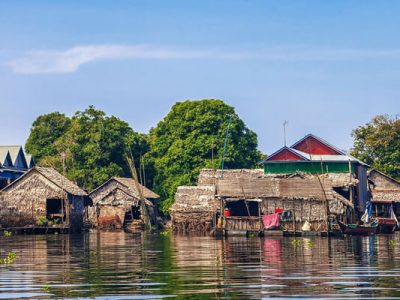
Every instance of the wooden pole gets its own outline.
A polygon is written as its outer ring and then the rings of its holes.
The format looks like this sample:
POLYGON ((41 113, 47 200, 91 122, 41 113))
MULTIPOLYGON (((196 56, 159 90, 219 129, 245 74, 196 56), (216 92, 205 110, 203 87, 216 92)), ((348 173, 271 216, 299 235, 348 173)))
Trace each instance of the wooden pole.
POLYGON ((134 164, 133 156, 129 157, 126 154, 126 160, 128 164, 128 166, 131 172, 131 174, 135 184, 135 187, 139 195, 139 199, 141 208, 141 212, 142 216, 145 226, 145 228, 150 229, 151 229, 151 222, 147 212, 147 206, 145 202, 146 200, 143 195, 143 192, 141 187, 139 186, 137 173, 134 164))

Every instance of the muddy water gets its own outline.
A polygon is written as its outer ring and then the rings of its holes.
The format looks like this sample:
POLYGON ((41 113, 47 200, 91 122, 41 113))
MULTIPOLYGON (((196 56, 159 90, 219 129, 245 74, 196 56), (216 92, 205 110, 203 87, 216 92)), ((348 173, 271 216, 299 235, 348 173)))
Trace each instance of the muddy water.
POLYGON ((192 237, 152 234, 132 234, 104 232, 78 235, 61 235, 0 237, 0 256, 4 257, 7 252, 14 251, 17 255, 16 263, 6 266, 0 264, 0 299, 21 298, 45 298, 132 299, 158 299, 170 297, 181 299, 259 299, 271 297, 290 298, 361 298, 400 298, 400 235, 350 238, 299 238, 295 241, 291 238, 233 238, 218 240, 208 237, 192 237))

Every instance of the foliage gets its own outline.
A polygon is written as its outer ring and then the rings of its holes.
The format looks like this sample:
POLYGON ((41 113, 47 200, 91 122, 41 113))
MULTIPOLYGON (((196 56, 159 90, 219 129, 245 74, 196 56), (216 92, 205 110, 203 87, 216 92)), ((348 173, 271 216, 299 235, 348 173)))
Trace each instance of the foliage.
POLYGON ((5 230, 3 233, 3 236, 6 237, 11 237, 12 236, 12 232, 10 231, 5 230))
POLYGON ((400 118, 391 118, 386 115, 379 115, 375 117, 368 123, 355 129, 352 133, 354 140, 354 145, 352 151, 352 155, 379 170, 395 178, 400 179, 400 118))
MULTIPOLYGON (((67 177, 86 189, 90 191, 113 176, 129 176, 129 169, 124 158, 126 153, 132 152, 135 160, 139 162, 141 155, 149 151, 149 144, 145 135, 136 132, 125 122, 113 116, 109 116, 91 106, 84 111, 78 111, 71 119, 60 113, 54 113, 38 117, 34 123, 25 149, 34 156, 38 165, 54 167, 62 173, 65 167, 67 177)), ((145 178, 151 180, 150 175, 145 178)), ((148 167, 148 173, 152 171, 148 167)))
POLYGON ((17 257, 16 253, 11 251, 6 255, 8 256, 4 258, 0 258, 0 264, 11 264, 15 262, 16 261, 16 257, 17 257))
POLYGON ((31 154, 32 154, 36 161, 40 161, 58 154, 58 150, 56 146, 56 141, 70 128, 71 124, 71 120, 63 114, 57 112, 47 114, 40 116, 33 122, 30 134, 27 140, 26 145, 26 151, 31 154))
POLYGON ((44 216, 38 216, 36 220, 36 224, 40 226, 46 226, 49 222, 49 220, 44 216))
POLYGON ((253 131, 249 130, 235 112, 233 107, 229 106, 220 100, 202 100, 200 101, 188 101, 176 103, 166 117, 154 128, 150 132, 150 143, 151 149, 147 157, 154 165, 156 172, 154 179, 154 187, 163 199, 161 203, 161 210, 166 214, 173 202, 176 188, 181 185, 189 185, 195 183, 201 168, 220 168, 221 164, 225 135, 230 115, 234 116, 230 128, 225 163, 225 168, 253 168, 262 157, 257 150, 257 136, 253 131))

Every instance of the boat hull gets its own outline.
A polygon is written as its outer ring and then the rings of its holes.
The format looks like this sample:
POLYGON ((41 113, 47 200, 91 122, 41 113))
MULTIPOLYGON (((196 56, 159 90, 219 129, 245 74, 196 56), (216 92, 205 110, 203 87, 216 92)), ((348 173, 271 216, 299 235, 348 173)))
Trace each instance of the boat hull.
POLYGON ((376 218, 376 220, 378 224, 378 233, 387 234, 395 233, 394 232, 397 226, 397 224, 396 220, 389 218, 376 218))
POLYGON ((377 233, 378 229, 378 225, 376 224, 370 226, 366 226, 360 225, 350 226, 339 221, 339 225, 343 233, 343 234, 352 235, 372 235, 377 233))

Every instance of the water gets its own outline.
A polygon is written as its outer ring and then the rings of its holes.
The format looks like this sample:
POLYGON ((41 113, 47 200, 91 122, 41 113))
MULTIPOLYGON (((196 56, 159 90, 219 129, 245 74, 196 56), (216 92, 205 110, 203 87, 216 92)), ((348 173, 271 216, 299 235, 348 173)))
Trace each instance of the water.
POLYGON ((400 234, 367 237, 325 238, 282 238, 231 238, 224 240, 207 237, 194 237, 153 234, 130 234, 119 232, 94 232, 78 235, 23 236, 0 237, 0 256, 4 257, 9 250, 17 253, 17 262, 8 266, 0 265, 0 299, 20 298, 111 299, 160 299, 170 297, 176 299, 260 299, 272 297, 285 298, 320 298, 349 299, 387 298, 400 299, 400 234))

